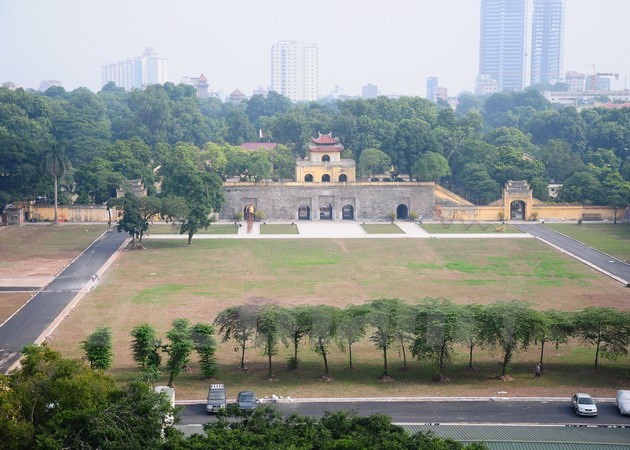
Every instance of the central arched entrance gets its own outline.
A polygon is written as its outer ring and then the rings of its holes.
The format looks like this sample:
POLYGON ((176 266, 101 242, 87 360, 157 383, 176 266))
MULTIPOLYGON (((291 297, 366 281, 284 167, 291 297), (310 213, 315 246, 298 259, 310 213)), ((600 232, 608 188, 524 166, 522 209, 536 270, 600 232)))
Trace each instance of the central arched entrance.
POLYGON ((298 220, 310 220, 310 207, 307 205, 301 205, 298 210, 298 220))
POLYGON ((354 207, 351 205, 345 205, 342 209, 342 219, 345 220, 354 220, 354 207))
POLYGON ((526 216, 526 210, 525 212, 526 207, 525 202, 520 200, 513 200, 510 205, 510 218, 514 220, 525 220, 526 216))
POLYGON ((407 220, 409 216, 408 215, 408 209, 407 205, 403 204, 399 204, 396 210, 396 218, 402 220, 407 220))
POLYGON ((324 182, 330 182, 330 175, 328 174, 324 174, 322 177, 321 181, 324 182))
POLYGON ((332 220, 332 207, 329 203, 325 203, 320 206, 320 220, 332 220))

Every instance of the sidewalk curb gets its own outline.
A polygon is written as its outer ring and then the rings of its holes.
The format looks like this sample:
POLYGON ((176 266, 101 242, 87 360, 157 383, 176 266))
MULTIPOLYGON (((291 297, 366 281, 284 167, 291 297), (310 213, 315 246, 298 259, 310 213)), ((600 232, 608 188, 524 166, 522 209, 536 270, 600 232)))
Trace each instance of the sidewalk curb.
MULTIPOLYGON (((408 402, 495 402, 493 401, 502 402, 506 401, 511 402, 569 402, 571 397, 368 397, 364 398, 283 398, 275 400, 267 398, 259 399, 260 403, 266 404, 279 403, 349 403, 408 402)), ((187 405, 206 404, 205 400, 181 400, 175 403, 179 405, 187 405)), ((615 398, 594 398, 594 400, 600 403, 614 403, 615 398)))

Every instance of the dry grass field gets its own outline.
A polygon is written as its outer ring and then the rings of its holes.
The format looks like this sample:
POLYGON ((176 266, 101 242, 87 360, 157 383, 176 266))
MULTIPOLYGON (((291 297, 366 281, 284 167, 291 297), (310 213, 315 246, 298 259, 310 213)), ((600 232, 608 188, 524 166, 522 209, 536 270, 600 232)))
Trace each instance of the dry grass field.
MULTIPOLYGON (((218 312, 229 306, 242 304, 255 297, 268 299, 283 305, 329 304, 341 307, 382 297, 397 297, 412 303, 427 297, 444 297, 459 303, 489 303, 499 300, 517 299, 529 302, 537 309, 577 310, 588 306, 609 306, 629 310, 630 290, 534 239, 376 239, 196 240, 191 247, 180 240, 149 240, 145 242, 146 250, 126 250, 102 278, 97 289, 89 293, 54 333, 51 344, 68 356, 81 357, 80 342, 98 326, 111 326, 114 338, 115 361, 112 373, 122 382, 138 375, 129 352, 129 333, 134 326, 143 322, 152 323, 163 337, 174 318, 185 317, 194 322, 212 322, 218 312)), ((274 394, 294 397, 412 395, 496 395, 497 391, 507 391, 509 395, 567 395, 577 387, 598 395, 610 396, 621 386, 627 386, 630 361, 627 357, 614 362, 604 361, 597 374, 591 369, 594 353, 575 342, 556 350, 550 346, 547 351, 548 370, 540 381, 532 379, 538 348, 516 354, 511 374, 515 381, 504 383, 493 379, 499 369, 500 354, 477 350, 476 372, 466 371, 466 349, 459 349, 449 372, 450 383, 432 383, 433 368, 426 362, 412 361, 408 371, 400 371, 401 359, 397 350, 390 352, 393 383, 382 383, 376 380, 382 372, 382 358, 367 339, 353 349, 357 371, 345 371, 347 355, 336 348, 331 349, 331 368, 334 382, 324 384, 318 377, 324 373, 320 359, 304 342, 301 349, 303 367, 296 372, 287 371, 285 362, 290 350, 282 347, 274 359, 277 381, 266 381, 266 360, 258 348, 247 349, 248 371, 237 370, 238 356, 232 342, 219 344, 219 380, 227 383, 232 396, 240 389, 253 388, 261 396, 274 394)), ((190 371, 176 380, 179 399, 203 399, 209 381, 200 379, 194 362, 190 371)))
POLYGON ((77 256, 101 234, 108 228, 103 224, 61 224, 57 226, 51 226, 47 224, 29 224, 21 227, 6 227, 0 231, 0 276, 40 276, 55 275, 73 259, 77 256))
MULTIPOLYGON (((46 224, 29 224, 21 227, 5 227, 0 230, 0 279, 3 285, 11 285, 11 277, 20 277, 20 285, 29 285, 28 278, 33 277, 51 277, 57 274, 107 229, 105 225, 63 224, 56 226, 50 226, 46 224)), ((0 323, 2 323, 26 302, 30 299, 33 293, 13 293, 0 291, 0 323)))

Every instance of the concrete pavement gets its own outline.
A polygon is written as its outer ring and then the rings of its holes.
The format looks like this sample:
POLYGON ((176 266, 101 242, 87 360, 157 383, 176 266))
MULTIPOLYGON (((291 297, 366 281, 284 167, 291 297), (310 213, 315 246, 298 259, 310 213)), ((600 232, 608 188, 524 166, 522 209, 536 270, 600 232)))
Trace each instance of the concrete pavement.
MULTIPOLYGON (((254 223, 251 232, 247 234, 246 224, 240 227, 237 234, 196 234, 193 239, 282 239, 337 238, 351 239, 356 238, 389 239, 414 238, 466 239, 487 238, 511 239, 532 238, 528 233, 459 233, 429 234, 416 223, 407 221, 395 222, 395 225, 401 229, 402 233, 388 234, 378 234, 368 233, 362 228, 362 223, 354 221, 298 221, 296 224, 299 234, 260 234, 260 223, 254 223)), ((152 234, 147 239, 186 239, 187 235, 171 234, 152 234)), ((375 224, 385 224, 383 221, 375 224)), ((287 224, 292 222, 284 222, 287 224)))

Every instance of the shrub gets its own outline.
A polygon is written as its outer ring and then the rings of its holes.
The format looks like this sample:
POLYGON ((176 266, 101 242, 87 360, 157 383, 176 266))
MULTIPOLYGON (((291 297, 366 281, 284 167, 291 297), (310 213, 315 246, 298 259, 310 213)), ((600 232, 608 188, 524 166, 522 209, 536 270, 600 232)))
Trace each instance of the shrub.
POLYGON ((104 327, 98 327, 92 334, 87 337, 86 341, 82 341, 82 348, 86 351, 86 356, 92 368, 95 369, 105 370, 111 367, 113 357, 112 352, 112 334, 110 328, 104 327))

